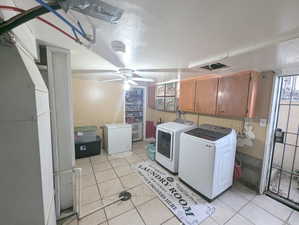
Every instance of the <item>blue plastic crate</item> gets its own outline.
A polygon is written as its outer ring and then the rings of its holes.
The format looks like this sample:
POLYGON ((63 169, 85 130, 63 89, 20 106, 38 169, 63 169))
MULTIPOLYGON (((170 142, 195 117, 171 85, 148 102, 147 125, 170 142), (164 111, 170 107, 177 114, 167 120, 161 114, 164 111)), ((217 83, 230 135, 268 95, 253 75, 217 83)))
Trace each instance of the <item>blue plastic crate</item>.
POLYGON ((151 160, 155 160, 156 148, 156 147, 154 143, 151 143, 147 145, 147 152, 148 156, 151 160))

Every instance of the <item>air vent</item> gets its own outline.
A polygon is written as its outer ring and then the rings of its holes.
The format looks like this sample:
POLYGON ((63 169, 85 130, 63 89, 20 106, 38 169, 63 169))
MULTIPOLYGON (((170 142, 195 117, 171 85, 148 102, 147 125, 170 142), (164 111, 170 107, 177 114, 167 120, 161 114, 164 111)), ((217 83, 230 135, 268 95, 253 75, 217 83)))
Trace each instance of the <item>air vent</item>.
POLYGON ((116 40, 115 40, 111 42, 111 46, 114 51, 117 52, 121 52, 125 53, 126 51, 126 47, 124 43, 120 41, 116 40))
POLYGON ((203 69, 209 70, 211 71, 220 69, 225 68, 229 67, 228 66, 221 63, 213 63, 215 64, 211 64, 201 67, 203 69))

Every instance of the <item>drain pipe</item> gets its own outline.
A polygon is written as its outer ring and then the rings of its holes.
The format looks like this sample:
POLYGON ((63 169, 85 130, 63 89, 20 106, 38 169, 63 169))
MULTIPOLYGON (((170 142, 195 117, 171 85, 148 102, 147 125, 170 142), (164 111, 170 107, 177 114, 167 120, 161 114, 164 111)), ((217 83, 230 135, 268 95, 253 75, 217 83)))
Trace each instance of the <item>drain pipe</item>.
POLYGON ((251 46, 234 50, 226 52, 227 53, 222 54, 202 60, 198 61, 191 62, 188 67, 189 68, 193 68, 202 66, 216 62, 224 60, 231 57, 238 56, 243 54, 248 53, 271 46, 272 45, 279 44, 283 42, 289 41, 294 39, 299 38, 299 33, 295 33, 295 34, 285 36, 276 38, 268 41, 258 43, 258 44, 251 46))

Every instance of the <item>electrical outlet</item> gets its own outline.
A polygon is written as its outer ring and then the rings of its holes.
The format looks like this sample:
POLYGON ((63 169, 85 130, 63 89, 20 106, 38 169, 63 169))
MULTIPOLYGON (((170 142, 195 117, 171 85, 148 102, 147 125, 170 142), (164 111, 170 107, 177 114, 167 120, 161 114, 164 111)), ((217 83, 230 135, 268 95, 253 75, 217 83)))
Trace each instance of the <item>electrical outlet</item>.
POLYGON ((260 119, 259 122, 259 126, 262 127, 266 127, 267 125, 267 119, 260 119))

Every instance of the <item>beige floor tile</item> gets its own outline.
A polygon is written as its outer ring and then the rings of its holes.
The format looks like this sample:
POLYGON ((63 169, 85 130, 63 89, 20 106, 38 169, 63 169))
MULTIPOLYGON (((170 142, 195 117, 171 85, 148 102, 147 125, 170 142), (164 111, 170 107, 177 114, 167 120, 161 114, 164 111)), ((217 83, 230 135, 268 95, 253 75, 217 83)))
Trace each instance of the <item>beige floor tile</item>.
POLYGON ((111 165, 114 167, 129 166, 129 163, 125 160, 127 159, 122 158, 120 159, 116 159, 110 160, 111 165))
POLYGON ((252 203, 250 203, 240 210, 239 214, 247 219, 256 225, 263 225, 267 224, 276 225, 283 225, 284 223, 280 220, 277 218, 273 216, 265 210, 252 203))
POLYGON ((235 213, 235 210, 234 210, 227 205, 221 202, 221 201, 217 199, 212 202, 212 203, 215 207, 216 208, 214 214, 212 216, 215 221, 220 225, 222 225, 226 222, 231 218, 232 218, 235 213))
POLYGON ((126 157, 126 159, 131 165, 134 164, 135 164, 142 161, 142 157, 141 159, 137 154, 133 154, 130 156, 126 157))
POLYGON ((299 212, 294 211, 288 221, 288 224, 291 225, 299 225, 299 212))
POLYGON ((158 197, 144 184, 135 187, 129 190, 132 195, 132 201, 136 207, 137 206, 143 204, 143 203, 148 201, 156 197, 158 197))
POLYGON ((87 175, 93 175, 93 171, 91 166, 77 167, 76 165, 76 168, 81 168, 81 174, 82 176, 87 175))
POLYGON ((82 159, 77 159, 75 162, 76 166, 81 167, 90 166, 90 159, 88 158, 80 158, 82 159))
POLYGON ((117 177, 116 174, 113 169, 107 169, 109 170, 99 171, 95 172, 96 179, 97 183, 99 183, 114 179, 118 178, 117 177))
POLYGON ((227 205, 237 211, 241 208, 248 203, 249 200, 246 199, 235 193, 228 190, 222 195, 218 198, 220 200, 227 205))
POLYGON ((107 161, 108 159, 106 155, 96 155, 98 156, 94 156, 90 158, 92 163, 96 163, 103 162, 107 161))
POLYGON ((146 224, 147 225, 156 225, 161 224, 171 218, 173 215, 167 207, 163 205, 161 201, 160 200, 156 198, 144 204, 137 207, 137 208, 146 224))
POLYGON ((257 205, 271 213, 271 214, 276 216, 283 220, 287 220, 292 212, 293 210, 290 208, 267 196, 263 195, 258 195, 253 199, 253 203, 257 204, 257 205))
POLYGON ((143 183, 143 182, 139 175, 135 173, 131 174, 130 174, 126 176, 121 177, 120 179, 126 189, 131 188, 138 185, 143 183))
POLYGON ((95 172, 100 171, 102 171, 107 170, 112 168, 112 167, 108 161, 102 161, 104 162, 93 163, 93 168, 95 172))
POLYGON ((166 222, 161 225, 182 225, 182 223, 175 217, 172 218, 166 222))
POLYGON ((240 215, 238 214, 236 214, 233 218, 226 223, 226 225, 254 225, 254 224, 240 215))
POLYGON ((129 166, 123 166, 114 168, 115 171, 119 177, 125 176, 130 174, 134 173, 134 171, 131 166, 127 165, 129 166))
POLYGON ((79 221, 79 225, 98 225, 106 221, 106 217, 104 211, 105 210, 102 210, 98 211, 91 215, 79 221))
POLYGON ((82 205, 83 205, 100 200, 100 196, 98 190, 97 185, 95 185, 87 187, 82 190, 82 205))
POLYGON ((98 184, 102 198, 103 198, 117 194, 124 190, 124 189, 119 179, 115 179, 101 183, 98 184))
POLYGON ((208 218, 201 222, 200 225, 218 225, 220 224, 216 223, 216 221, 209 217, 208 218))
POLYGON ((125 152, 119 153, 108 155, 108 160, 112 160, 117 159, 124 158, 131 155, 132 154, 134 153, 131 151, 128 152, 125 152))
MULTIPOLYGON (((134 209, 121 215, 117 217, 110 220, 109 221, 109 225, 145 225, 142 220, 137 211, 135 210, 137 209, 134 209)), ((156 225, 158 225, 157 223, 156 225)))
POLYGON ((235 183, 237 184, 234 184, 230 190, 231 191, 234 193, 239 195, 244 198, 248 200, 251 200, 257 195, 256 192, 239 183, 235 183))
MULTIPOLYGON (((135 208, 130 200, 127 201, 120 201, 108 206, 109 207, 105 207, 106 217, 107 215, 108 220, 121 214, 125 212, 131 210, 129 209, 135 208)), ((114 201, 119 199, 118 195, 114 195, 114 196, 107 197, 103 199, 103 202, 105 205, 110 203, 114 201)))
POLYGON ((96 183, 96 181, 93 174, 87 174, 89 175, 84 175, 81 177, 81 181, 82 187, 83 188, 97 184, 96 183))
POLYGON ((91 211, 96 209, 102 206, 103 205, 101 201, 99 200, 88 204, 86 204, 82 206, 81 207, 81 215, 84 215, 82 216, 86 215, 91 212, 91 211))

